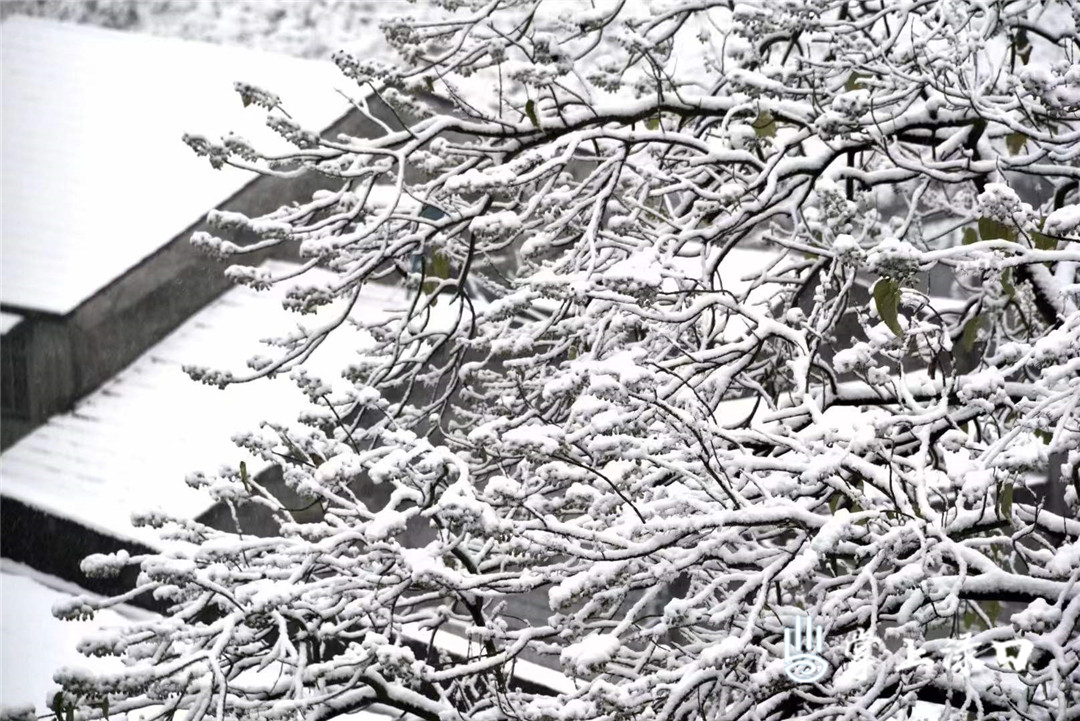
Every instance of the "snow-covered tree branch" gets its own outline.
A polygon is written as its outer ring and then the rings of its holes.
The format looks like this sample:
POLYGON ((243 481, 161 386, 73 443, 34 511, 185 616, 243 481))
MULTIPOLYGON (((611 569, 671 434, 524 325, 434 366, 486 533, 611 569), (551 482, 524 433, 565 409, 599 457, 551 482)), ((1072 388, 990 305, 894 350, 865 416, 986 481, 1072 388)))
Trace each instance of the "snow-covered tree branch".
MULTIPOLYGON (((1080 5, 1046 0, 779 1, 551 2, 443 1, 446 14, 385 25, 399 65, 338 54, 339 68, 357 83, 357 112, 379 97, 406 123, 375 138, 321 137, 288 117, 288 99, 242 84, 237 89, 296 150, 269 156, 240 138, 187 138, 216 167, 227 164, 288 177, 321 172, 340 187, 258 219, 218 212, 193 243, 231 262, 230 278, 259 288, 299 283, 286 304, 303 314, 330 305, 319 324, 280 339, 246 376, 192 367, 194 378, 220 385, 291 373, 311 397, 303 433, 284 429, 289 413, 236 439, 254 455, 282 465, 286 482, 320 511, 303 521, 243 469, 192 480, 229 505, 261 504, 281 522, 271 538, 152 516, 177 545, 163 555, 87 559, 88 573, 141 564, 139 588, 172 604, 167 616, 87 642, 86 651, 124 656, 127 670, 107 678, 60 672, 67 696, 88 717, 150 708, 155 718, 332 718, 376 703, 428 719, 900 719, 920 699, 977 719, 1080 719, 1080 244, 1080 5), (801 685, 785 675, 784 631, 805 614, 825 628, 825 678, 801 685), (340 363, 343 378, 316 378, 302 366, 330 334, 353 326, 364 329, 365 345, 340 363), (574 683, 561 695, 517 689, 516 662, 555 663, 574 683), (303 262, 299 280, 242 264, 252 251, 273 247, 303 262), (405 288, 405 299, 393 313, 363 313, 362 291, 373 282, 405 288), (439 630, 469 639, 466 655, 424 644, 439 630), (1030 648, 1024 663, 1002 663, 992 649, 1011 642, 1030 648), (234 242, 237 231, 260 238, 251 246, 234 242), (546 613, 522 611, 539 597, 546 613)), ((81 600, 58 614, 88 614, 95 604, 81 600)))

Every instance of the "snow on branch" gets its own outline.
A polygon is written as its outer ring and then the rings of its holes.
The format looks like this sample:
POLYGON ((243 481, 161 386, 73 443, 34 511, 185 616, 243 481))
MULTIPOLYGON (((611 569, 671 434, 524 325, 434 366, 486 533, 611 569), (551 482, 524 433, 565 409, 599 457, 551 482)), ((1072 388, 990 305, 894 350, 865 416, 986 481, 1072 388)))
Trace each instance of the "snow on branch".
MULTIPOLYGON (((169 613, 93 646, 121 655, 128 665, 112 677, 57 676, 85 718, 153 708, 160 716, 331 719, 377 704, 424 719, 902 719, 918 700, 976 719, 1070 720, 1080 706, 1080 246, 1080 84, 1075 5, 1053 0, 850 3, 845 0, 495 3, 445 0, 441 15, 386 24, 387 39, 402 55, 397 65, 340 53, 335 61, 367 98, 354 109, 384 131, 373 137, 319 137, 275 113, 270 121, 297 149, 269 160, 242 142, 187 138, 208 159, 287 177, 314 172, 338 185, 259 219, 218 212, 192 243, 234 263, 256 249, 296 255, 316 274, 291 288, 285 304, 303 313, 334 304, 334 318, 276 339, 248 377, 191 368, 206 383, 258 382, 289 368, 311 402, 299 432, 283 423, 297 408, 236 440, 249 453, 277 464, 296 505, 238 469, 196 481, 233 510, 255 503, 276 519, 270 532, 207 528, 183 519, 146 518, 177 542, 165 555, 89 559, 96 574, 139 566, 139 591, 169 603, 169 613), (368 343, 340 361, 341 378, 325 383, 297 368, 341 325, 360 327, 368 343), (815 679, 802 683, 785 670, 785 633, 809 615, 823 632, 815 679), (525 684, 514 664, 528 659, 559 668, 569 682, 557 689, 525 684), (391 311, 368 312, 364 292, 395 287, 401 300, 391 311), (417 643, 415 629, 458 636, 465 652, 417 643)), ((294 279, 233 264, 229 278, 261 289, 294 279)), ((243 97, 274 112, 287 99, 245 86, 243 97)), ((90 614, 90 600, 63 612, 90 614)))

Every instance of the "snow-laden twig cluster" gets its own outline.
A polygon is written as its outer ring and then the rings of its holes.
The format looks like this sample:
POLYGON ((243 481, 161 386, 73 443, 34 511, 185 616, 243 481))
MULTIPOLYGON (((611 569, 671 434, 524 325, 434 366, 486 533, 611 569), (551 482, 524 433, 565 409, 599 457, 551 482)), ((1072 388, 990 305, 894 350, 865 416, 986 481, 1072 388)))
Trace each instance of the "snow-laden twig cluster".
MULTIPOLYGON (((329 269, 334 280, 293 290, 287 303, 300 313, 337 302, 334 320, 280 339, 247 377, 192 368, 207 383, 246 382, 291 371, 312 400, 303 435, 273 426, 237 437, 243 447, 282 466, 286 483, 310 502, 291 509, 244 470, 192 480, 229 505, 259 504, 281 521, 277 535, 260 537, 154 516, 177 545, 162 555, 87 559, 88 573, 141 567, 137 589, 171 605, 167 615, 87 642, 85 651, 124 656, 128 671, 106 678, 60 672, 68 698, 93 719, 106 696, 113 713, 149 708, 159 717, 327 719, 377 703, 427 719, 900 719, 918 698, 982 719, 1072 719, 1080 708, 1080 316, 1078 312, 1080 85, 1075 3, 956 0, 854 3, 838 0, 561 3, 448 1, 446 19, 390 22, 384 31, 405 60, 399 67, 341 54, 336 61, 364 92, 356 107, 386 131, 377 138, 319 137, 281 114, 289 100, 243 85, 244 97, 272 99, 269 122, 298 148, 271 158, 236 138, 191 143, 211 160, 287 177, 320 172, 339 186, 259 219, 218 212, 195 244, 236 262, 262 248, 292 249, 307 268, 329 269), (816 684, 795 684, 784 674, 783 631, 807 613, 826 629, 828 674, 816 684), (337 326, 361 325, 372 344, 342 363, 347 388, 298 369, 337 326), (519 684, 514 663, 527 659, 557 664, 573 684, 559 695, 519 684), (398 311, 372 316, 355 307, 368 283, 393 283, 408 290, 398 311), (1023 664, 1000 664, 992 645, 1021 640, 1032 650, 1023 664), (419 640, 441 629, 469 640, 467 656, 419 640), (373 102, 389 104, 405 123, 396 129, 374 115, 373 102), (884 639, 856 660, 845 649, 869 635, 884 639), (962 637, 972 653, 958 666, 953 649, 962 637)), ((289 280, 239 265, 229 277, 258 288, 289 280)), ((59 615, 91 613, 96 604, 80 599, 59 615)))

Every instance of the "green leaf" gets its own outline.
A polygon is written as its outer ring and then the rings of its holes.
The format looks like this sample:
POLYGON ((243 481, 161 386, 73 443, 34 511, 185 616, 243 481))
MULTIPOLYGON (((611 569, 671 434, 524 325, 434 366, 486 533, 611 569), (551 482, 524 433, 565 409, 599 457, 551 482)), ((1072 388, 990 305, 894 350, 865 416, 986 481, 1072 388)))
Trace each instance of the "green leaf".
POLYGON ((968 320, 963 329, 962 345, 965 351, 970 353, 978 339, 979 331, 984 322, 984 318, 979 315, 968 320))
POLYGON ((867 84, 861 82, 871 76, 855 71, 853 71, 848 77, 845 83, 844 87, 846 91, 865 89, 867 84))
POLYGON ((240 477, 245 489, 249 492, 253 491, 251 485, 249 481, 248 470, 247 472, 246 462, 241 461, 239 465, 240 477))
POLYGON ((1042 429, 1038 429, 1034 431, 1034 435, 1042 441, 1046 445, 1050 445, 1053 437, 1051 432, 1042 429))
POLYGON ((1058 243, 1057 239, 1044 234, 1038 231, 1034 231, 1032 234, 1032 239, 1036 248, 1040 250, 1056 250, 1058 243))
MULTIPOLYGON (((966 605, 970 610, 965 612, 961 618, 967 630, 973 630, 977 626, 986 629, 990 628, 982 616, 976 613, 976 604, 970 601, 966 605)), ((982 609, 985 616, 993 626, 1001 612, 1001 606, 1000 602, 992 600, 978 604, 982 609)))
POLYGON ((978 219, 978 225, 979 233, 983 240, 1002 239, 1014 242, 1016 241, 1016 231, 1011 227, 992 218, 983 217, 978 219))
POLYGON ((651 117, 647 119, 645 124, 648 130, 657 130, 660 126, 660 119, 657 115, 657 117, 651 117))
POLYGON ((889 278, 881 278, 876 283, 873 290, 873 296, 878 314, 896 336, 903 337, 903 331, 898 320, 898 314, 901 296, 899 282, 889 278))
POLYGON ((1012 481, 1004 480, 999 488, 998 501, 998 506, 1001 516, 1007 520, 1011 518, 1011 514, 1013 503, 1013 486, 1012 481))
POLYGON ((250 105, 252 101, 250 96, 246 94, 241 94, 242 103, 245 108, 250 105))
POLYGON ((307 454, 303 451, 289 438, 287 434, 279 430, 278 433, 279 437, 296 459, 303 460, 306 458, 307 454))
POLYGON ((1002 606, 1000 602, 996 600, 991 600, 983 603, 982 606, 984 612, 992 623, 996 623, 1002 609, 1002 606))
POLYGON ((978 241, 978 235, 974 228, 965 228, 962 235, 962 245, 969 245, 978 241))
POLYGON ((450 275, 450 263, 448 257, 441 252, 435 251, 433 255, 430 275, 440 279, 447 279, 450 275))
POLYGON ((425 84, 429 93, 434 93, 434 80, 429 76, 424 78, 425 84))
POLYGON ((773 115, 768 111, 762 111, 757 117, 752 124, 757 137, 775 137, 776 133, 777 124, 773 115))
POLYGON ((539 123, 537 115, 535 111, 535 102, 531 99, 526 102, 525 109, 526 114, 534 127, 539 128, 539 123))
MULTIPOLYGON (((424 282, 423 289, 424 293, 431 295, 435 292, 439 284, 438 280, 444 280, 450 277, 450 262, 448 257, 438 250, 432 254, 431 261, 428 265, 426 274, 429 279, 424 282)), ((435 306, 438 301, 437 297, 431 300, 431 305, 435 306)))
POLYGON ((1012 278, 1012 268, 1008 268, 1001 273, 1001 282, 1003 290, 1009 298, 1015 298, 1015 287, 1012 278))
POLYGON ((59 691, 53 696, 52 707, 56 720, 57 721, 63 721, 62 713, 64 705, 63 700, 63 691, 59 691))
POLYGON ((104 719, 108 721, 109 717, 109 702, 107 697, 102 700, 101 707, 104 719))
POLYGON ((1026 134, 1019 132, 1014 132, 1007 135, 1005 139, 1006 145, 1010 155, 1016 155, 1021 151, 1029 139, 1026 134))

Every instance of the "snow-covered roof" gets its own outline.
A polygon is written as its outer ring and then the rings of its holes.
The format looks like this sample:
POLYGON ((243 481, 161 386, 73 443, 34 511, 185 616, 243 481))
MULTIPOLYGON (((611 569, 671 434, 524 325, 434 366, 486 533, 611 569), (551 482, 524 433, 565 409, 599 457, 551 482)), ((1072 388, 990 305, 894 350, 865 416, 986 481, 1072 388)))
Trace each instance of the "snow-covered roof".
POLYGON ((16 327, 22 320, 22 316, 16 314, 5 312, 0 312, 0 336, 5 335, 16 327))
POLYGON ((215 139, 234 131, 261 148, 282 149, 286 142, 265 126, 263 110, 244 107, 232 84, 240 80, 275 92, 295 119, 309 129, 324 130, 347 111, 348 105, 335 89, 359 92, 332 64, 226 46, 128 33, 39 19, 12 17, 0 24, 3 106, 2 141, 2 276, 0 301, 9 306, 62 314, 74 308, 189 227, 253 179, 255 174, 230 168, 215 171, 180 140, 186 131, 215 139))
MULTIPOLYGON (((230 386, 223 390, 194 382, 182 370, 182 365, 193 364, 244 372, 246 360, 264 350, 258 340, 287 333, 299 321, 314 329, 321 321, 285 312, 274 299, 284 297, 284 287, 262 293, 239 286, 209 305, 66 413, 57 415, 0 454, 0 493, 110 535, 158 546, 153 533, 130 525, 131 512, 163 508, 175 515, 192 519, 212 506, 208 494, 189 488, 184 479, 192 471, 216 472, 223 463, 236 468, 243 459, 253 473, 263 468, 229 440, 238 431, 256 431, 262 419, 291 425, 304 398, 287 376, 230 386)), ((369 336, 344 325, 326 340, 303 366, 329 383, 340 380, 339 371, 369 336)), ((368 317, 403 297, 401 290, 369 284, 353 312, 368 317)), ((270 262, 267 267, 279 272, 290 266, 270 262)), ((313 282, 310 271, 300 282, 313 282)), ((323 309, 332 316, 334 306, 323 309)))
POLYGON ((0 699, 5 707, 33 704, 39 712, 44 710, 54 688, 53 673, 61 666, 79 666, 96 670, 118 670, 122 667, 118 659, 88 658, 78 653, 76 647, 80 639, 102 625, 117 626, 148 616, 147 612, 125 606, 99 612, 94 620, 62 621, 52 616, 51 609, 54 603, 87 592, 71 584, 5 559, 0 566, 0 699))

